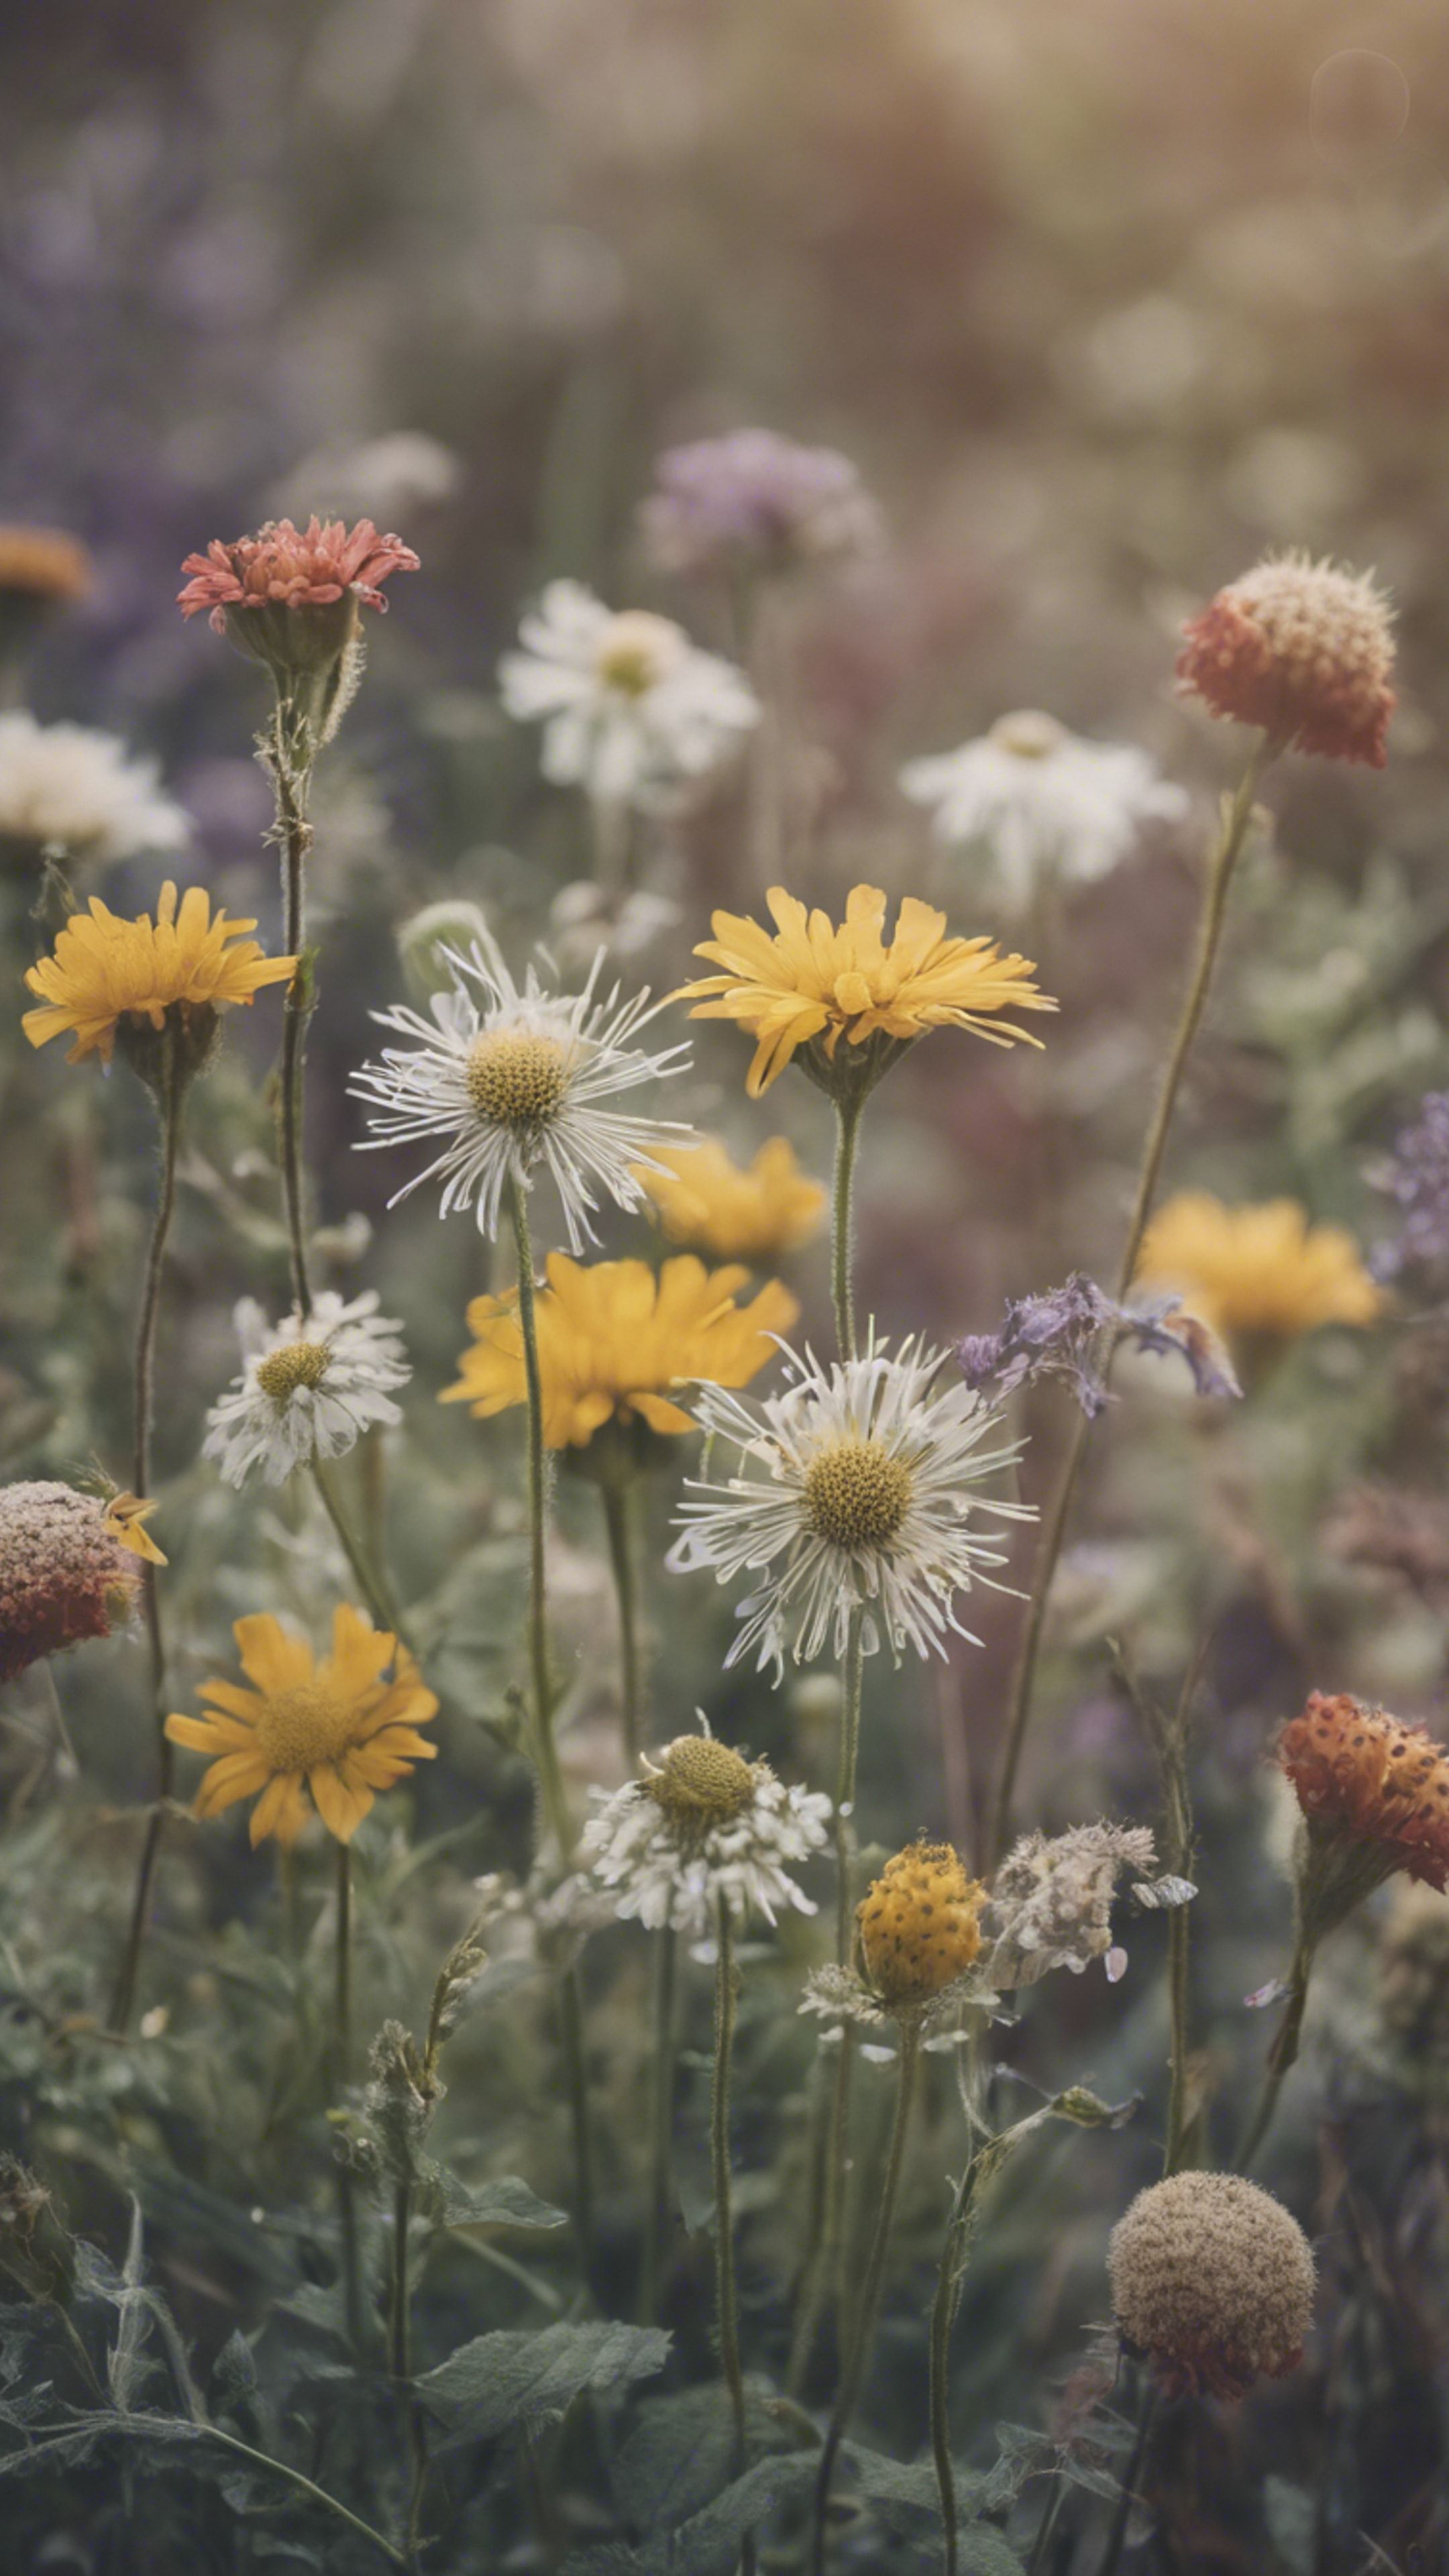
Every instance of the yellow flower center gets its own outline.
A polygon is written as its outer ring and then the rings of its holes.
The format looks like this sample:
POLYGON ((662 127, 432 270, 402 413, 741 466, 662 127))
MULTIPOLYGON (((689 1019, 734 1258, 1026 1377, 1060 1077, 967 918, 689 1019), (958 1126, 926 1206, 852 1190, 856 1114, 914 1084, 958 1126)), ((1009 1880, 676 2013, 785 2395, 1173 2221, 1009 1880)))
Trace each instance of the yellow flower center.
POLYGON ((338 1759, 356 1739, 357 1705, 316 1683, 310 1683, 267 1697, 254 1725, 258 1748, 273 1773, 297 1772, 338 1759))
POLYGON ((327 1344, 299 1341, 281 1346, 262 1361, 257 1368, 257 1382, 262 1391, 280 1407, 301 1387, 315 1389, 322 1383, 330 1363, 331 1354, 327 1344))
POLYGON ((949 1844, 912 1844, 891 1859, 857 1910, 858 1935, 866 1973, 872 1988, 889 2007, 927 2003, 971 1966, 980 1948, 979 1917, 986 1890, 968 1877, 957 1853, 949 1844))
POLYGON ((732 1821, 752 1802, 756 1787, 754 1769, 732 1748, 707 1735, 691 1735, 674 1740, 664 1751, 661 1766, 646 1777, 641 1788, 664 1812, 682 1843, 701 1838, 716 1826, 732 1821))
POLYGON ((1015 756, 1028 761, 1045 759, 1058 749, 1065 738, 1063 728, 1053 717, 1040 711, 1027 709, 1008 714, 997 721, 991 729, 991 739, 1015 756))
POLYGON ((804 1480, 805 1513, 813 1533, 836 1546, 851 1550, 885 1547, 898 1535, 911 1500, 913 1481, 910 1468, 878 1439, 842 1438, 821 1451, 813 1461, 804 1480))
POLYGON ((679 630, 665 619, 646 611, 625 611, 613 618, 599 641, 595 664, 598 677, 605 685, 629 697, 640 697, 657 684, 679 658, 679 630))
POLYGON ((478 1118, 486 1124, 524 1131, 548 1124, 561 1110, 568 1092, 569 1066, 563 1044, 551 1037, 518 1032, 482 1034, 474 1040, 467 1059, 466 1082, 469 1098, 478 1118))

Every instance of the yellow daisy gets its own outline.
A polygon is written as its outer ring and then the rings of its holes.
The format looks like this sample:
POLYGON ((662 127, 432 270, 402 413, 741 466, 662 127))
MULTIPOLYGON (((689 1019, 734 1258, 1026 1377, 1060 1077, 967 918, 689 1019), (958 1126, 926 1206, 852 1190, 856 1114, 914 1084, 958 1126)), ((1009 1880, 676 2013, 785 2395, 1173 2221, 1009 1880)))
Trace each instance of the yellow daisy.
POLYGON ((708 1138, 695 1147, 661 1148, 655 1169, 640 1166, 635 1175, 659 1211, 665 1233, 673 1241, 720 1259, 758 1263, 777 1259, 802 1246, 819 1230, 827 1203, 824 1187, 802 1174, 789 1140, 775 1136, 762 1145, 748 1169, 735 1164, 723 1144, 708 1138))
POLYGON ((1053 1012, 1058 1005, 1032 985, 1033 962, 1001 951, 989 938, 947 938, 945 916, 912 897, 902 899, 893 939, 883 939, 886 895, 862 884, 848 898, 845 921, 840 927, 777 887, 766 898, 777 929, 774 936, 752 919, 719 912, 713 916, 714 939, 694 951, 723 970, 684 987, 673 998, 695 1001, 693 1017, 732 1018, 759 1041, 746 1084, 751 1097, 766 1090, 801 1047, 821 1039, 824 1065, 834 1065, 841 1038, 857 1049, 878 1035, 888 1042, 878 1072, 898 1050, 937 1026, 962 1026, 998 1045, 1041 1042, 1013 1023, 992 1017, 1004 1008, 1053 1012))
POLYGON ((233 1627, 241 1663, 252 1689, 214 1678, 201 1687, 207 1713, 199 1718, 169 1714, 165 1731, 171 1741, 213 1755, 196 1798, 196 1814, 206 1818, 260 1791, 249 1825, 254 1847, 270 1834, 290 1846, 309 1818, 304 1781, 326 1828, 340 1841, 348 1843, 378 1794, 409 1774, 417 1759, 435 1758, 437 1747, 415 1731, 435 1715, 439 1702, 421 1681, 411 1657, 391 1633, 375 1631, 357 1609, 343 1603, 335 1609, 331 1655, 316 1659, 309 1643, 286 1630, 269 1613, 242 1617, 233 1627))
MULTIPOLYGON (((697 1427, 671 1393, 699 1379, 734 1388, 746 1386, 776 1353, 772 1337, 788 1331, 799 1313, 797 1302, 783 1284, 772 1280, 743 1308, 734 1301, 749 1274, 737 1265, 710 1271, 693 1255, 669 1259, 657 1275, 638 1259, 585 1265, 557 1252, 547 1262, 547 1287, 536 1302, 545 1442, 550 1448, 585 1447, 606 1422, 639 1420, 660 1434, 684 1434, 697 1427)), ((526 1399, 522 1338, 514 1298, 480 1297, 468 1307, 468 1321, 478 1340, 460 1358, 462 1377, 439 1400, 468 1402, 477 1417, 487 1418, 526 1399)))
POLYGON ((1188 1310, 1228 1340, 1253 1336, 1285 1340, 1332 1322, 1361 1327, 1374 1321, 1383 1308, 1383 1294, 1365 1268, 1351 1234, 1336 1226, 1311 1226, 1303 1206, 1288 1198, 1231 1209, 1207 1191, 1188 1191, 1167 1201, 1148 1229, 1138 1266, 1137 1285, 1176 1289, 1188 1310))
POLYGON ((154 1500, 142 1500, 127 1491, 114 1494, 106 1504, 103 1524, 108 1535, 124 1548, 145 1561, 164 1566, 168 1560, 144 1525, 158 1507, 154 1500))
POLYGON ((76 1062, 96 1049, 109 1062, 121 1020, 128 1017, 160 1031, 173 1007, 182 1013, 250 1003, 260 987, 292 979, 297 963, 295 957, 266 958, 258 942, 245 936, 257 926, 251 919, 230 919, 219 909, 213 918, 207 892, 193 886, 178 905, 175 883, 162 886, 154 925, 149 915, 126 921, 93 896, 87 913, 76 913, 59 933, 54 954, 26 970, 25 983, 43 1005, 24 1014, 24 1032, 36 1048, 60 1034, 75 1034, 68 1061, 76 1062))

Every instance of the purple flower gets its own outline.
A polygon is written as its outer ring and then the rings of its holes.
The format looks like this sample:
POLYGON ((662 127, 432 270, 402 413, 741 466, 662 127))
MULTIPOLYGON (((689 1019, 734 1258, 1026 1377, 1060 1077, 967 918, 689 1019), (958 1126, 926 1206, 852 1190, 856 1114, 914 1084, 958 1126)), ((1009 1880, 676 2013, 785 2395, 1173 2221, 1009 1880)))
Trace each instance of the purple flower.
POLYGON ((1008 1302, 1003 1325, 997 1334, 964 1337, 957 1346, 957 1358, 968 1386, 977 1390, 992 1381, 1003 1396, 1046 1375, 1064 1379, 1087 1418, 1095 1419, 1109 1402, 1103 1369, 1117 1338, 1130 1338, 1141 1350, 1184 1358, 1200 1395, 1235 1398, 1242 1393, 1221 1346, 1205 1325, 1182 1311, 1172 1294, 1122 1307, 1082 1273, 1074 1273, 1061 1287, 1033 1297, 1008 1302))
POLYGON ((881 539, 880 515, 849 459, 833 450, 808 448, 764 429, 744 429, 666 451, 656 462, 656 488, 641 505, 640 523, 650 557, 663 570, 692 574, 734 570, 781 571, 802 563, 847 557, 871 551, 881 539))
POLYGON ((1399 1237, 1378 1247, 1370 1265, 1380 1280, 1393 1279, 1407 1268, 1449 1266, 1449 1093, 1428 1093, 1422 1101, 1415 1119, 1399 1134, 1392 1157, 1374 1174, 1375 1183, 1396 1201, 1404 1216, 1399 1237))

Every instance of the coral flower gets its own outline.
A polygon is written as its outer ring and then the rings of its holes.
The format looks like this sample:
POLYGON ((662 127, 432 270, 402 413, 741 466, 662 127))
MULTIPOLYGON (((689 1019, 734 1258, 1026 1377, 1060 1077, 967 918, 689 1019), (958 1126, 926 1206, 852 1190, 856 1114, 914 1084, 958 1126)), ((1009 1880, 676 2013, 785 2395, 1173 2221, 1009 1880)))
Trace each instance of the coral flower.
MULTIPOLYGON (((685 1434, 698 1427, 674 1399, 677 1389, 696 1381, 743 1388, 775 1357, 774 1336, 788 1331, 798 1315, 797 1302, 780 1282, 770 1282, 743 1308, 735 1301, 748 1276, 741 1266, 708 1271, 693 1255, 666 1260, 658 1277, 638 1259, 585 1265, 554 1252, 536 1309, 543 1394, 544 1439, 550 1448, 583 1447, 612 1419, 627 1427, 636 1418, 657 1434, 685 1434)), ((466 1401, 481 1419, 526 1400, 522 1335, 514 1298, 480 1297, 469 1304, 468 1321, 478 1340, 460 1357, 461 1376, 440 1400, 466 1401)))
POLYGON ((207 892, 193 886, 177 906, 177 886, 168 880, 161 891, 154 925, 148 914, 126 921, 93 896, 88 914, 76 913, 59 933, 54 953, 26 971, 25 983, 43 1005, 24 1014, 23 1027, 32 1045, 40 1047, 59 1034, 75 1035, 68 1061, 75 1062, 96 1050, 109 1062, 122 1022, 162 1029, 170 1012, 178 1011, 185 1026, 193 1015, 251 1001, 261 987, 292 979, 296 957, 267 958, 250 934, 256 922, 212 913, 207 892))
POLYGON ((93 580, 90 559, 84 546, 70 534, 42 526, 0 524, 0 594, 20 594, 39 605, 76 600, 88 594, 93 580))
POLYGON ((1387 725, 1394 707, 1391 610, 1371 579, 1297 553, 1266 560, 1216 594, 1205 610, 1187 624, 1176 671, 1184 690, 1201 698, 1214 714, 1261 728, 1277 746, 1384 767, 1387 725))
POLYGON ((637 1178, 659 1212, 664 1231, 671 1240, 723 1260, 771 1261, 799 1248, 819 1231, 827 1199, 824 1188, 801 1173, 791 1144, 783 1137, 769 1138, 746 1169, 735 1164, 722 1143, 706 1138, 697 1147, 660 1150, 657 1169, 640 1168, 637 1178))
POLYGON ((1139 1262, 1136 1285, 1175 1289, 1192 1313, 1222 1336, 1286 1340, 1329 1323, 1366 1326, 1378 1317, 1384 1297, 1366 1270, 1351 1234, 1335 1226, 1310 1226, 1305 1210, 1295 1201, 1282 1199, 1231 1209, 1208 1192, 1190 1191, 1168 1201, 1149 1227, 1139 1262))
POLYGON ((215 1678, 202 1686, 205 1716, 168 1715, 165 1731, 171 1741, 214 1756, 197 1792, 196 1813, 206 1818, 260 1791, 249 1824, 253 1847, 273 1833, 284 1846, 294 1842, 309 1817, 304 1782, 327 1829, 340 1841, 348 1842, 380 1793, 410 1773, 417 1760, 435 1758, 437 1747, 415 1731, 434 1716, 439 1702, 422 1683, 411 1657, 391 1633, 375 1631, 357 1609, 343 1603, 334 1612, 331 1655, 321 1657, 268 1613, 242 1617, 233 1631, 250 1690, 215 1678))
POLYGON ((1031 984, 1032 962, 1016 954, 1004 955, 988 938, 947 938, 945 916, 914 898, 903 898, 893 938, 883 938, 887 896, 864 884, 853 889, 840 927, 777 887, 766 897, 777 928, 774 937, 754 920, 718 911, 713 917, 714 938, 694 951, 723 970, 682 988, 673 998, 696 1003, 691 1017, 733 1019, 758 1041, 746 1084, 751 1097, 763 1093, 802 1047, 812 1050, 801 1062, 823 1088, 831 1089, 840 1041, 858 1051, 878 1037, 884 1045, 855 1067, 843 1060, 846 1076, 876 1079, 901 1049, 937 1026, 961 1026, 998 1045, 1041 1042, 1013 1023, 993 1016, 1006 1008, 1053 1012, 1058 1005, 1031 984))
POLYGON ((1407 1726, 1383 1709, 1367 1707, 1349 1695, 1312 1694, 1303 1712, 1283 1729, 1276 1758, 1293 1786, 1312 1836, 1321 1842, 1376 1847, 1374 1879, 1399 1870, 1442 1891, 1449 1885, 1449 1751, 1419 1729, 1407 1726))
POLYGON ((288 518, 265 524, 256 535, 231 542, 212 540, 204 554, 192 553, 181 567, 189 579, 177 599, 186 618, 207 609, 214 631, 228 632, 228 609, 321 608, 333 605, 349 592, 362 604, 382 612, 388 607, 381 586, 394 571, 419 569, 419 557, 394 535, 379 535, 371 519, 361 518, 349 532, 343 521, 322 522, 314 515, 303 533, 288 518))

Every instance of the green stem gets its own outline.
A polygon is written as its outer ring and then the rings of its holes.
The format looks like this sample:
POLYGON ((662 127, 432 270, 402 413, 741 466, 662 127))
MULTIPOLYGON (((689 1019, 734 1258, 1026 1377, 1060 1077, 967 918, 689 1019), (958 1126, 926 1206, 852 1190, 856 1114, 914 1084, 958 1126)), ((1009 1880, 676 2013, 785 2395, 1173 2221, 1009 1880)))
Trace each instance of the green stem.
POLYGON ((1315 1951, 1313 1943, 1300 1930, 1290 1972, 1288 1997, 1269 2055, 1268 2066, 1258 2101, 1234 2159, 1233 2170, 1246 2174, 1256 2158, 1274 2118, 1283 2084, 1298 2056, 1307 1995, 1315 1951))
POLYGON ((849 1965, 851 1945, 854 1841, 852 1822, 856 1795, 864 1668, 863 1614, 859 1609, 852 1615, 842 1676, 843 1690, 834 1821, 837 1867, 836 1947, 838 1964, 849 1965))
POLYGON ((667 1923, 656 1935, 654 1962, 654 2042, 650 2068, 650 2158, 638 2305, 640 2322, 647 2325, 656 2322, 663 2269, 663 2246, 673 2204, 671 2183, 672 2113, 675 2059, 674 2025, 678 1936, 667 1923))
POLYGON ((412 2182, 406 2175, 395 2184, 393 2212, 393 2258, 389 2314, 389 2370, 399 2392, 410 2463, 410 2478, 406 2557, 410 2569, 418 2566, 421 2507, 428 2466, 427 2426, 411 2388, 411 2293, 409 2269, 409 2244, 412 2210, 412 2182))
POLYGON ((306 1032, 313 1005, 310 970, 302 953, 305 936, 305 864, 312 837, 307 808, 310 768, 294 768, 278 704, 271 766, 276 792, 277 832, 283 852, 284 951, 299 960, 285 997, 278 1109, 280 1154, 294 1301, 299 1315, 305 1318, 312 1304, 306 1244, 303 1171, 303 1093, 306 1032))
POLYGON ((1137 2491, 1157 2413, 1158 2391, 1155 2383, 1144 2381, 1139 2401, 1139 2419, 1135 2442, 1119 2491, 1103 2554, 1097 2565, 1096 2576, 1115 2576, 1125 2539, 1132 2506, 1137 2499, 1137 2491))
MULTIPOLYGON (((1209 869, 1190 978, 1144 1148, 1116 1285, 1119 1301, 1130 1291, 1158 1188, 1185 1071, 1211 989, 1233 877, 1245 843, 1262 771, 1279 746, 1263 735, 1255 743, 1238 790, 1226 809, 1209 869)), ((1086 1415, 1078 1414, 1059 1483, 1044 1525, 1030 1604, 1015 1670, 993 1812, 989 1859, 993 1867, 1007 1849, 1016 1781, 1030 1717, 1036 1675, 1049 1600, 1091 1427, 1086 1415)))
POLYGON ((634 1485, 605 1482, 601 1490, 618 1616, 621 1666, 621 1714, 625 1753, 630 1773, 637 1771, 641 1729, 641 1676, 637 1608, 637 1584, 630 1526, 630 1500, 634 1485))
MULTIPOLYGON (((179 1029, 168 1013, 162 1049, 158 1111, 161 1146, 160 1176, 137 1326, 134 1361, 132 1489, 139 1499, 150 1494, 155 1352, 166 1259, 175 1206, 177 1166, 186 1086, 179 1059, 179 1029)), ((166 1652, 156 1566, 147 1559, 141 1566, 143 1608, 149 1647, 152 1703, 158 1750, 158 1798, 147 1820, 124 1954, 112 2004, 112 2028, 123 2036, 129 2027, 174 1769, 173 1748, 165 1733, 166 1652)))
MULTIPOLYGON (((800 2301, 786 2384, 793 2392, 803 2386, 843 2242, 851 2080, 853 2064, 853 2028, 848 2022, 841 2030, 825 2134, 812 2158, 812 2197, 800 2301)), ((834 1820, 837 1869, 836 1953, 839 1964, 849 1965, 852 1942, 852 1885, 854 1842, 851 1821, 855 1800, 863 1684, 863 1618, 858 1611, 851 1622, 842 1674, 842 1700, 834 1820)), ((825 2106, 824 2093, 819 2093, 814 2117, 817 2137, 825 2106)))
MULTIPOLYGON (((336 1900, 334 2022, 331 2050, 331 2089, 336 2098, 344 2095, 352 2080, 352 1968, 353 1934, 352 1879, 349 1844, 339 1839, 336 1844, 336 1900)), ((346 2160, 336 2163, 336 2184, 344 2293, 349 2332, 355 2352, 362 2352, 365 2323, 354 2178, 351 2166, 346 2160)))
POLYGON ((532 1249, 525 1184, 515 1175, 510 1179, 509 1196, 517 1259, 519 1316, 524 1358, 527 1405, 527 1500, 530 1543, 529 1646, 533 1688, 535 1754, 545 1812, 557 1846, 560 1866, 568 1866, 575 1839, 553 1733, 553 1703, 548 1634, 545 1537, 548 1487, 543 1431, 543 1401, 532 1249))
POLYGON ((1026 2567, 1026 2576, 1040 2576, 1045 2567, 1048 2548, 1056 2530, 1067 2497, 1067 2483, 1059 2468, 1052 2472, 1046 2501, 1026 2567))
POLYGON ((319 1455, 310 1460, 313 1480, 353 1577, 378 1629, 388 1631, 407 1644, 399 1613, 382 1578, 373 1571, 347 1519, 330 1476, 319 1455))
POLYGON ((560 2023, 573 2138, 576 2195, 575 2212, 584 2278, 590 2278, 593 2256, 593 2153, 584 2034, 584 2011, 580 1976, 576 1964, 562 1975, 559 1992, 560 2023))
POLYGON ((839 1354, 843 1361, 853 1360, 857 1354, 852 1278, 853 1196, 856 1153, 864 1098, 837 1097, 837 1133, 832 1204, 831 1262, 832 1295, 839 1354))
MULTIPOLYGON (((713 2081, 711 2095, 711 2151, 715 2225, 718 2328, 721 2360, 733 2421, 732 2479, 743 2475, 746 2463, 746 2422, 744 2387, 739 2339, 736 2278, 734 2257, 729 2139, 729 2103, 733 2045, 739 1979, 733 1953, 732 1920, 727 1900, 721 1895, 717 1904, 713 2081)), ((748 2533, 742 2540, 740 2563, 745 2576, 754 2576, 754 2541, 748 2533)))
POLYGON ((898 2091, 886 2169, 881 2188, 874 2231, 833 2412, 824 2443, 816 2481, 811 2576, 824 2576, 830 2493, 837 2458, 857 2402, 880 2292, 904 2157, 920 2043, 919 2027, 908 2025, 901 2027, 898 2091))

